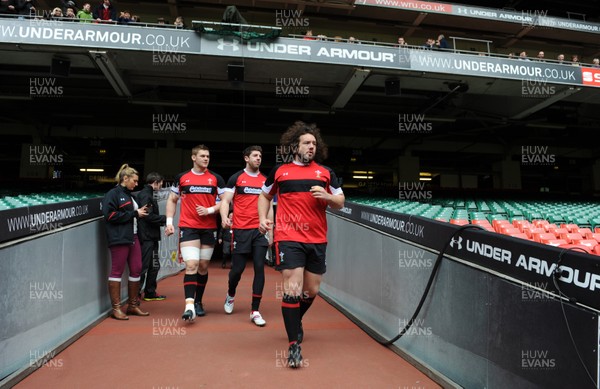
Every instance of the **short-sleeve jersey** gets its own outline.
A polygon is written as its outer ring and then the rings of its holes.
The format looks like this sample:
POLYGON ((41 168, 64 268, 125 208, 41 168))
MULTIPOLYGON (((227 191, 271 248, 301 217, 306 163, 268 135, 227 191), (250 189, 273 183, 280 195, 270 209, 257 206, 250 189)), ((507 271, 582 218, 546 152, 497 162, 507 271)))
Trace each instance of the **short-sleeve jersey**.
POLYGON ((234 208, 232 224, 232 229, 253 229, 259 227, 258 206, 258 198, 261 192, 262 188, 266 181, 266 177, 260 172, 255 174, 249 173, 245 169, 239 171, 230 177, 224 191, 233 193, 233 200, 234 208))
POLYGON ((179 174, 175 179, 174 185, 171 187, 171 191, 180 196, 181 203, 180 210, 179 227, 183 227, 201 229, 213 229, 217 228, 216 213, 203 216, 198 215, 196 207, 200 206, 208 208, 216 204, 218 195, 222 194, 225 186, 225 182, 221 176, 207 169, 204 173, 200 173, 190 170, 179 174))
POLYGON ((325 211, 328 203, 324 200, 314 198, 309 190, 313 186, 320 186, 326 189, 328 193, 338 195, 343 193, 335 173, 329 168, 313 161, 307 165, 294 162, 276 166, 270 173, 262 189, 267 194, 278 197, 274 236, 275 242, 290 241, 318 244, 327 242, 327 225, 325 211))

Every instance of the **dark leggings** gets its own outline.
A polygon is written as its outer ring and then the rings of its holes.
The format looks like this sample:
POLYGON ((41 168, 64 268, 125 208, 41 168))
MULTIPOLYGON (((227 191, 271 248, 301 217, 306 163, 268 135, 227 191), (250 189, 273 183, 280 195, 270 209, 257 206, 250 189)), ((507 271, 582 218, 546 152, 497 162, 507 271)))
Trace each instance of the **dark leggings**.
POLYGON ((229 290, 228 292, 230 296, 234 296, 236 289, 246 265, 247 257, 252 256, 254 267, 254 277, 252 291, 253 295, 259 296, 262 295, 265 281, 264 270, 264 263, 266 254, 268 247, 266 246, 254 246, 252 252, 253 253, 246 253, 242 254, 234 253, 232 256, 232 267, 229 273, 229 290))

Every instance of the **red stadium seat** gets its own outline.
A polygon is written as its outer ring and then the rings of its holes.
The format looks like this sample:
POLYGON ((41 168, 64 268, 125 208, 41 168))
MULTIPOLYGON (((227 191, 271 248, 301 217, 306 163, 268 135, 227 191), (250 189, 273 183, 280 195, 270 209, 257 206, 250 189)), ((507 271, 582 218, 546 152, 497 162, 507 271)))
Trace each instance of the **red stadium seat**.
POLYGON ((592 233, 590 234, 586 234, 585 238, 588 239, 593 239, 600 243, 600 233, 592 233))
MULTIPOLYGON (((593 234, 592 230, 589 228, 579 228, 578 232, 583 236, 587 238, 589 235, 593 234)), ((590 238, 588 238, 588 239, 592 239, 590 238)))
POLYGON ((450 223, 452 224, 459 225, 465 225, 469 224, 468 220, 466 219, 450 219, 450 223))
POLYGON ((574 224, 562 224, 561 227, 566 229, 570 232, 575 232, 579 229, 578 225, 574 224))
POLYGON ((589 247, 592 249, 599 244, 598 243, 596 240, 590 239, 574 239, 573 242, 573 244, 579 245, 583 245, 589 247))
MULTIPOLYGON (((557 238, 554 234, 550 233, 534 233, 533 236, 533 240, 542 243, 546 244, 546 242, 551 241, 557 240, 557 238)), ((565 241, 565 243, 570 243, 567 241, 565 241)))
POLYGON ((578 233, 567 233, 565 234, 560 234, 559 236, 560 238, 565 240, 569 243, 574 243, 574 240, 581 240, 585 238, 580 234, 578 233))
POLYGON ((547 231, 553 233, 557 236, 560 236, 561 234, 565 234, 569 232, 567 229, 556 227, 558 228, 552 228, 547 231))
POLYGON ((496 219, 492 220, 492 225, 494 229, 496 232, 500 232, 500 227, 498 226, 502 225, 511 224, 508 220, 500 219, 496 219))
POLYGON ((533 220, 532 223, 536 228, 544 228, 544 226, 550 224, 547 220, 536 219, 538 220, 533 220))
POLYGON ((543 240, 541 243, 556 247, 558 247, 569 243, 564 240, 565 239, 555 239, 557 238, 553 239, 543 240))
POLYGON ((514 227, 518 228, 521 232, 522 231, 524 226, 529 226, 531 225, 529 221, 528 220, 515 219, 512 223, 514 227))
POLYGON ((529 237, 524 233, 520 232, 518 233, 508 234, 509 236, 522 239, 529 240, 529 237))
POLYGON ((556 224, 550 223, 549 224, 545 224, 542 226, 545 230, 547 232, 552 232, 551 229, 555 229, 559 228, 556 224))
POLYGON ((536 228, 534 229, 524 229, 524 231, 522 232, 526 233, 529 238, 529 239, 534 240, 534 234, 537 234, 546 233, 544 229, 542 228, 536 228))
POLYGON ((597 255, 600 255, 600 245, 596 245, 593 250, 593 253, 597 255))
POLYGON ((564 244, 557 247, 568 249, 576 249, 573 251, 577 251, 581 252, 582 250, 587 253, 592 253, 592 249, 590 247, 582 245, 570 244, 564 244))

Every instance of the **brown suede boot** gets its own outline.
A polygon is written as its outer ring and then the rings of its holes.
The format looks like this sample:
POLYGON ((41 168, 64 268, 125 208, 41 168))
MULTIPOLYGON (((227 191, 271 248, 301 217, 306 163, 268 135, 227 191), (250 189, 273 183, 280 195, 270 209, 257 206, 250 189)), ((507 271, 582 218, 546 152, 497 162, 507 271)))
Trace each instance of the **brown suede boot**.
POLYGON ((120 296, 121 282, 117 281, 109 281, 108 283, 110 299, 111 299, 112 309, 111 315, 114 319, 121 320, 128 320, 129 318, 121 311, 120 306, 120 296))
POLYGON ((140 288, 140 281, 129 281, 128 285, 129 303, 127 310, 127 314, 131 315, 144 316, 148 316, 150 313, 142 311, 139 307, 140 301, 138 295, 140 288))

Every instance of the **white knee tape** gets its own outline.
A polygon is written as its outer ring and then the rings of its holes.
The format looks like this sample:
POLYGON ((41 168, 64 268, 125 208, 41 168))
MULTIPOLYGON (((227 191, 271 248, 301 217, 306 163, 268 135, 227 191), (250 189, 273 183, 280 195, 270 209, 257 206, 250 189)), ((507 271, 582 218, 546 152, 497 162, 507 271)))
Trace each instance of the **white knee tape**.
POLYGON ((203 260, 210 260, 212 256, 214 250, 214 246, 213 248, 204 248, 199 250, 200 252, 200 259, 203 260))
POLYGON ((191 260, 199 260, 201 251, 199 248, 195 247, 191 247, 187 246, 189 247, 181 247, 180 249, 182 257, 184 261, 191 260))

